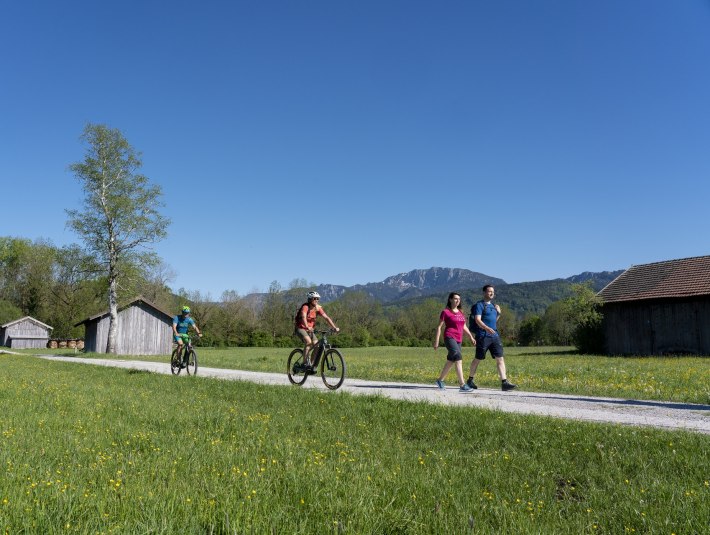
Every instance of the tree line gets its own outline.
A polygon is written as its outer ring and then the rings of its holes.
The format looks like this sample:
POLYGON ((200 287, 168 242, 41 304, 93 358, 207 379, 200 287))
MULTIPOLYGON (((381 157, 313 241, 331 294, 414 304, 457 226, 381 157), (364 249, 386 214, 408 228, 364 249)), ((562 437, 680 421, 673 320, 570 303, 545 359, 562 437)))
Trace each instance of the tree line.
MULTIPOLYGON (((52 326, 54 338, 79 338, 83 336, 83 327, 74 327, 76 323, 107 309, 106 296, 109 286, 108 277, 95 267, 96 259, 77 245, 56 247, 50 241, 0 236, 0 324, 28 315, 52 326)), ((171 269, 157 257, 150 262, 122 266, 123 277, 119 288, 123 303, 139 295, 166 311, 174 314, 185 304, 191 307, 195 319, 205 333, 204 343, 219 347, 242 346, 293 347, 294 317, 307 292, 316 287, 295 279, 286 288, 274 280, 265 294, 242 296, 235 291, 225 291, 217 300, 196 290, 179 289, 174 293, 169 286, 173 276, 171 269)), ((337 300, 323 305, 342 331, 333 341, 341 347, 394 346, 426 346, 431 345, 440 312, 445 307, 446 294, 411 303, 385 305, 363 292, 347 292, 337 300)), ((552 303, 542 315, 529 314, 521 319, 503 302, 499 330, 505 343, 511 345, 576 345, 585 350, 595 338, 594 328, 600 321, 595 293, 589 286, 576 285, 572 296, 552 303)), ((467 314, 480 297, 480 292, 471 290, 461 292, 467 314)))

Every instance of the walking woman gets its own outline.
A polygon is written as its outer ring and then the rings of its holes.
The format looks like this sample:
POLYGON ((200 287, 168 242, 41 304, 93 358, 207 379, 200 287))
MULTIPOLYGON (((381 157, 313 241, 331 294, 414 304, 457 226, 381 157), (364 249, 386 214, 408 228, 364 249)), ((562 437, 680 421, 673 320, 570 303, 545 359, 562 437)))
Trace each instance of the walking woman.
POLYGON ((464 332, 471 339, 472 345, 476 345, 475 339, 466 325, 466 318, 461 306, 461 299, 458 293, 453 292, 448 295, 447 306, 441 313, 439 324, 436 331, 436 336, 433 347, 435 351, 439 346, 442 326, 446 326, 444 333, 444 342, 447 349, 447 360, 439 377, 435 382, 439 389, 445 389, 444 381, 452 366, 456 366, 456 372, 461 392, 469 392, 473 390, 464 380, 462 368, 462 361, 461 346, 464 332))

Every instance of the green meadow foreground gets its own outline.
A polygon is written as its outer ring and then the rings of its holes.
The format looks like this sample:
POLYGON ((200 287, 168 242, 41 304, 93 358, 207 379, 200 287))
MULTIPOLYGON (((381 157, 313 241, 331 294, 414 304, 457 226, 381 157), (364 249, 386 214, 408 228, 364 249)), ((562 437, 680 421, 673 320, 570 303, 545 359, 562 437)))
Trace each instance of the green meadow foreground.
MULTIPOLYGON (((706 435, 574 422, 414 403, 297 388, 173 376, 45 361, 24 356, 1 355, 0 400, 4 411, 0 412, 0 529, 7 533, 504 533, 702 533, 710 523, 710 438, 706 435)), ((288 352, 281 350, 249 349, 241 357, 258 365, 288 352)), ((434 362, 409 361, 407 373, 419 374, 439 369, 442 359, 427 355, 434 362)), ((683 381, 684 366, 671 365, 679 377, 638 383, 653 386, 655 396, 660 396, 667 381, 683 381)), ((202 351, 202 365, 220 367, 230 352, 202 351)), ((510 377, 531 377, 518 362, 526 355, 510 356, 519 373, 510 377)), ((346 350, 348 361, 355 370, 360 350, 346 350)), ((492 361, 481 381, 495 385, 492 361)), ((582 374, 566 382, 584 384, 582 374)), ((532 359, 563 358, 550 354, 532 359)), ((603 379, 595 375, 590 387, 603 379)), ((273 371, 283 368, 282 358, 273 371)))

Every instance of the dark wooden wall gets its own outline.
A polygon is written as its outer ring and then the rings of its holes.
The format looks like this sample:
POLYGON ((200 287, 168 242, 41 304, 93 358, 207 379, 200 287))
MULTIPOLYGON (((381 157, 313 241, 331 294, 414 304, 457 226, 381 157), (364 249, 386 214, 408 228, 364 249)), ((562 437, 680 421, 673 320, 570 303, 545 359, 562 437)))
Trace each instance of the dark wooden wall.
POLYGON ((605 343, 609 354, 647 355, 687 354, 710 355, 710 296, 690 299, 656 300, 613 303, 608 303, 603 306, 605 343))

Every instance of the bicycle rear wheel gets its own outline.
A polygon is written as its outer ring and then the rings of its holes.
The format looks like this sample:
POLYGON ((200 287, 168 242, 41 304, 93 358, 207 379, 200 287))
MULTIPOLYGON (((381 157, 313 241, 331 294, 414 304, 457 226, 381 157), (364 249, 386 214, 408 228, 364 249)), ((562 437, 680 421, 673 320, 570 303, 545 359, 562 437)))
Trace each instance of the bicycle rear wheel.
POLYGON ((187 363, 186 370, 188 375, 196 375, 198 367, 197 353, 192 349, 187 356, 187 363))
POLYGON ((170 366, 171 364, 171 371, 173 375, 179 375, 181 368, 180 356, 178 354, 178 348, 172 351, 170 366))
POLYGON ((307 378, 307 375, 303 369, 304 358, 303 357, 303 350, 299 348, 295 348, 288 357, 287 366, 287 373, 289 381, 293 384, 298 385, 302 385, 307 378))
POLYGON ((339 351, 335 349, 329 349, 322 358, 320 369, 323 382, 329 389, 334 390, 338 389, 342 384, 344 380, 346 369, 345 362, 339 351))

